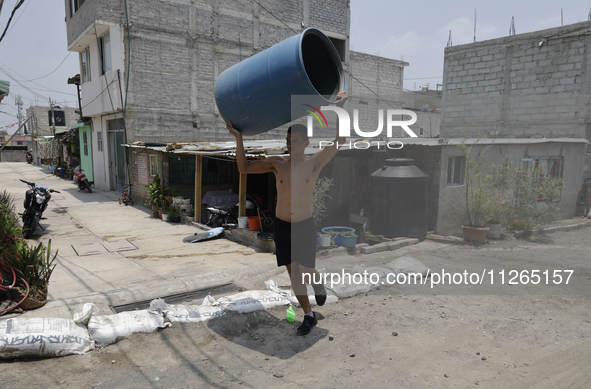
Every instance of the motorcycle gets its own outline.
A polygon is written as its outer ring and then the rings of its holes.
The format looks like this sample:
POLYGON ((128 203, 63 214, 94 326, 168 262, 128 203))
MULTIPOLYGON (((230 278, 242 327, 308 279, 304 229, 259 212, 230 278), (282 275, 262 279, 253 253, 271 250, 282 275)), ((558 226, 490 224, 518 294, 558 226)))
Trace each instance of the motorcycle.
POLYGON ((33 160, 33 156, 31 152, 29 151, 27 151, 26 156, 26 162, 30 164, 32 164, 33 160))
MULTIPOLYGON (((224 205, 207 207, 207 209, 210 213, 206 225, 213 227, 236 228, 238 221, 238 208, 239 204, 228 204, 224 205)), ((264 229, 271 231, 274 220, 274 216, 272 211, 263 211, 259 204, 263 202, 259 197, 247 195, 246 206, 247 215, 259 216, 262 222, 264 229)))
POLYGON ((21 215, 23 222, 23 233, 25 238, 30 238, 38 225, 43 231, 45 229, 39 224, 39 220, 45 220, 42 215, 46 208, 51 197, 51 193, 60 193, 59 191, 46 188, 48 187, 25 181, 21 179, 20 181, 30 186, 30 189, 27 190, 24 202, 24 211, 21 215))
POLYGON ((92 186, 93 182, 89 182, 87 178, 83 172, 81 168, 80 170, 74 170, 74 174, 77 178, 79 191, 81 191, 87 189, 89 193, 92 193, 91 184, 92 186))

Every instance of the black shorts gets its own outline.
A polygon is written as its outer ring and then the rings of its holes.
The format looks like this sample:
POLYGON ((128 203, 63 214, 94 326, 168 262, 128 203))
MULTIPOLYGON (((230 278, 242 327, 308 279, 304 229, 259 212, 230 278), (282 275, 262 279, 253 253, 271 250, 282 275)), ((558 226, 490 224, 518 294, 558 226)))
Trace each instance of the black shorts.
POLYGON ((286 222, 276 217, 274 224, 274 239, 276 248, 277 266, 282 266, 296 262, 306 267, 315 268, 316 242, 316 227, 312 217, 300 222, 286 222))

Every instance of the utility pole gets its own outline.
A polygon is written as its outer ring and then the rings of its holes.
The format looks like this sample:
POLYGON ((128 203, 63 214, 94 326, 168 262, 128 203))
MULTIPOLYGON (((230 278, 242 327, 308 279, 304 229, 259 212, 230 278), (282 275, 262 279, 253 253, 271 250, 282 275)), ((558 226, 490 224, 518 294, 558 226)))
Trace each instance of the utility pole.
POLYGON ((17 118, 19 123, 19 127, 20 129, 20 124, 23 118, 22 113, 22 109, 23 103, 20 95, 16 95, 15 98, 15 104, 17 108, 17 118))
POLYGON ((50 131, 50 135, 56 136, 55 135, 55 130, 56 132, 55 123, 54 109, 55 101, 52 101, 51 97, 50 99, 49 97, 49 102, 51 110, 52 116, 52 121, 50 131))

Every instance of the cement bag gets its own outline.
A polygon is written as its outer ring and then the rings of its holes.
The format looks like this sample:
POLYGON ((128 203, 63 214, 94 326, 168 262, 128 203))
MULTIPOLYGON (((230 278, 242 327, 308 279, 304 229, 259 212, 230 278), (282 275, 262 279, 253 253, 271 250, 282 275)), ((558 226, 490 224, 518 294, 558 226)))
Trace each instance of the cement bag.
MULTIPOLYGON (((276 282, 272 280, 269 280, 265 282, 266 287, 271 291, 277 293, 287 300, 287 304, 288 303, 296 307, 300 307, 299 302, 291 289, 289 290, 283 290, 279 288, 276 282)), ((338 297, 333 293, 327 290, 327 298, 325 303, 333 303, 338 301, 338 297)), ((312 288, 312 292, 310 294, 311 285, 308 289, 308 298, 311 305, 317 305, 316 299, 312 288)))
POLYGON ((135 333, 149 333, 154 332, 161 328, 169 327, 171 323, 164 323, 164 318, 162 314, 150 312, 149 310, 138 310, 136 311, 122 312, 115 315, 103 316, 91 316, 88 322, 88 331, 97 346, 103 347, 116 342, 135 333))
POLYGON ((420 273, 423 277, 427 277, 429 273, 429 269, 422 263, 416 259, 410 257, 402 256, 384 266, 391 269, 396 273, 402 273, 406 274, 413 273, 420 273))
POLYGON ((73 320, 58 318, 13 318, 0 321, 0 358, 14 358, 24 356, 55 357, 73 354, 82 354, 94 349, 94 343, 91 339, 85 327, 77 324, 73 320))
POLYGON ((289 304, 288 300, 279 294, 271 291, 262 291, 248 291, 235 294, 235 295, 222 297, 217 300, 216 305, 225 311, 234 311, 244 313, 252 312, 258 310, 268 309, 274 306, 289 304))
POLYGON ((212 318, 222 316, 224 313, 220 307, 214 305, 216 301, 213 297, 207 296, 201 305, 185 305, 179 304, 175 305, 167 304, 161 299, 152 300, 149 311, 157 311, 162 313, 166 318, 172 322, 199 322, 208 320, 212 318))

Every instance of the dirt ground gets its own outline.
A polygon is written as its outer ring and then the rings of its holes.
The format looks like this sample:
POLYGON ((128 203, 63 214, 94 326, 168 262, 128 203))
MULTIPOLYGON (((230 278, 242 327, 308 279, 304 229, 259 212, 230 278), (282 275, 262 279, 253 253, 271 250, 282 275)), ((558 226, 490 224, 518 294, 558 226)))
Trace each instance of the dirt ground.
MULTIPOLYGON (((421 260, 434 271, 473 272, 506 271, 505 286, 497 276, 493 285, 455 285, 449 288, 424 286, 382 285, 372 291, 317 308, 320 321, 308 336, 295 335, 302 317, 301 310, 293 324, 285 320, 285 306, 246 314, 233 313, 204 323, 178 324, 152 334, 138 334, 86 355, 36 360, 32 359, 1 362, 0 367, 1 387, 51 388, 55 387, 108 388, 272 388, 281 387, 332 388, 588 388, 591 381, 591 302, 591 228, 520 240, 510 237, 481 246, 447 246, 424 255, 421 260), (525 270, 574 270, 568 285, 553 285, 551 275, 549 285, 507 285, 510 269, 525 270)), ((373 261, 386 263, 400 255, 394 251, 372 256, 373 261)))

